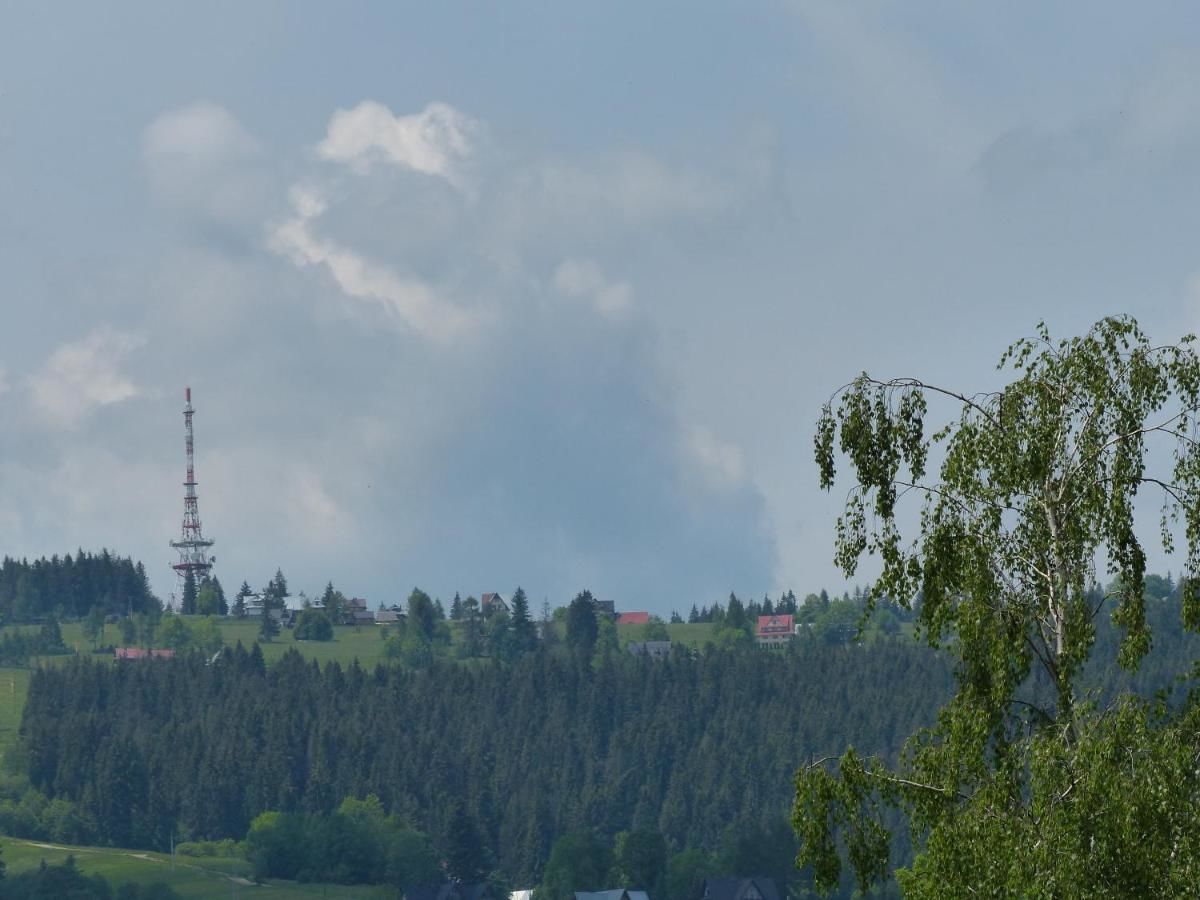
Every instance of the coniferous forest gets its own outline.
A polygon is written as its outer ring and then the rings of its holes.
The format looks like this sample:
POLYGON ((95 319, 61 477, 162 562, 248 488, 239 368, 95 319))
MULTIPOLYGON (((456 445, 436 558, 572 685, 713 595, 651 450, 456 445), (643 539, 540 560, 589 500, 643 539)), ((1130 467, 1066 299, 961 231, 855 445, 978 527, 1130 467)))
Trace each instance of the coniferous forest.
MULTIPOLYGON (((840 647, 807 640, 792 651, 711 651, 694 656, 678 649, 665 661, 615 655, 600 665, 563 653, 535 652, 510 665, 441 663, 425 670, 319 667, 293 652, 267 670, 258 651, 239 648, 210 665, 198 654, 171 661, 112 666, 83 659, 34 673, 23 725, 21 750, 33 785, 50 797, 68 800, 99 842, 123 846, 163 847, 173 833, 193 839, 243 838, 264 811, 329 816, 348 798, 378 797, 385 811, 429 836, 447 856, 457 830, 477 835, 478 853, 494 861, 493 871, 513 885, 538 883, 556 838, 588 830, 608 838, 628 829, 659 833, 669 848, 716 847, 732 833, 762 834, 787 822, 797 761, 855 744, 894 757, 904 736, 932 719, 951 687, 950 671, 933 653, 906 640, 840 647)), ((796 847, 787 839, 775 864, 787 878, 796 847)))
POLYGON ((107 615, 125 615, 157 611, 159 602, 150 589, 143 563, 135 563, 129 558, 112 555, 107 549, 95 554, 81 550, 73 557, 69 554, 38 559, 32 562, 5 557, 0 562, 0 623, 34 622, 50 616, 61 618, 81 618, 96 609, 107 615))

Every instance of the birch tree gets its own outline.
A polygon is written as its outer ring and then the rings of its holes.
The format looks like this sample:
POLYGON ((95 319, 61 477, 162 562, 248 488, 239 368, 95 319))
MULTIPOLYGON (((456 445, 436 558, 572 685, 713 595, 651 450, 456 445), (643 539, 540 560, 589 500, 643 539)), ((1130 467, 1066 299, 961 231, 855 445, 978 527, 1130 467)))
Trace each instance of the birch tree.
POLYGON ((1191 336, 1174 345, 1154 346, 1131 318, 1104 318, 1081 337, 1054 342, 1044 325, 1003 353, 999 367, 1013 379, 999 392, 969 394, 908 377, 881 381, 865 373, 833 395, 819 418, 814 451, 823 489, 834 489, 845 463, 849 491, 835 538, 835 560, 849 580, 867 556, 877 559, 869 606, 884 597, 915 610, 918 635, 956 658, 958 690, 933 727, 912 736, 896 766, 848 750, 839 760, 813 759, 797 773, 794 823, 802 844, 799 862, 811 866, 819 887, 835 887, 847 861, 863 887, 888 874, 891 836, 882 823, 888 806, 903 811, 918 850, 912 868, 896 873, 906 896, 1126 897, 1188 895, 1200 881, 1200 846, 1192 820, 1200 802, 1200 706, 1124 697, 1101 710, 1081 685, 1081 671, 1093 648, 1097 616, 1110 615, 1122 634, 1118 662, 1135 669, 1152 645, 1143 596, 1147 539, 1182 557, 1184 576, 1180 614, 1186 629, 1200 626, 1200 452, 1196 424, 1200 395, 1200 363, 1191 336), (1143 535, 1136 526, 1135 501, 1160 508, 1159 527, 1143 535), (1110 592, 1095 589, 1104 573, 1110 592), (945 420, 930 412, 950 408, 945 420))

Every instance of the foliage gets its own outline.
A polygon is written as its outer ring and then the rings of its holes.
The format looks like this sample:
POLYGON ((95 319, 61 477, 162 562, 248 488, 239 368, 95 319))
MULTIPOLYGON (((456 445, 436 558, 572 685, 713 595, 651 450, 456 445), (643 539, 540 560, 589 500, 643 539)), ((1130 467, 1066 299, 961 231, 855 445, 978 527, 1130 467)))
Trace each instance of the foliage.
POLYGON ((200 615, 206 616, 227 615, 229 610, 222 586, 216 577, 206 577, 199 585, 195 602, 195 612, 200 615))
POLYGON ((584 590, 575 597, 567 608, 566 619, 566 644, 575 653, 586 658, 590 657, 597 640, 599 632, 595 601, 590 591, 584 590))
POLYGON ((125 615, 130 612, 141 613, 160 608, 160 603, 151 591, 144 567, 126 558, 114 556, 105 550, 96 555, 81 551, 74 556, 44 558, 29 562, 5 557, 0 563, 0 619, 7 623, 33 622, 49 615, 81 619, 97 606, 106 615, 125 615))
POLYGON ((391 883, 398 886, 431 882, 438 877, 438 858, 426 835, 405 826, 398 818, 386 816, 377 797, 371 795, 363 800, 347 797, 334 813, 323 815, 266 811, 255 818, 246 836, 246 849, 257 879, 271 877, 305 881, 326 881, 345 884, 391 883))
MULTIPOLYGON (((512 884, 536 884, 557 836, 592 826, 609 847, 618 831, 658 832, 670 847, 719 847, 728 825, 753 834, 761 821, 786 820, 788 804, 777 788, 791 777, 796 759, 849 738, 893 759, 901 736, 927 722, 950 689, 949 669, 924 647, 879 641, 867 655, 808 641, 792 651, 675 653, 661 661, 616 654, 600 670, 571 654, 532 652, 507 665, 493 661, 468 666, 436 659, 428 669, 328 665, 320 669, 291 649, 267 669, 258 646, 225 652, 214 662, 189 653, 169 661, 113 667, 82 658, 31 673, 18 756, 37 792, 69 802, 101 842, 141 847, 166 847, 172 828, 192 841, 244 837, 259 814, 331 816, 342 797, 376 795, 387 813, 443 843, 460 802, 502 875, 512 884)), ((785 874, 796 851, 794 843, 778 852, 785 874)))
POLYGON ((618 882, 624 886, 645 890, 655 895, 659 895, 666 874, 667 856, 667 847, 662 835, 648 828, 618 833, 614 843, 613 854, 615 871, 618 876, 618 882))
POLYGON ((271 642, 278 634, 280 630, 280 624, 273 614, 273 608, 269 608, 264 601, 260 617, 258 633, 259 639, 265 642, 271 642))
POLYGON ((611 852, 606 842, 592 831, 580 831, 563 835, 555 843, 550 853, 542 883, 537 892, 537 900, 572 900, 575 891, 597 891, 605 888, 611 864, 611 852))
POLYGON ((190 568, 185 571, 184 583, 182 590, 180 612, 185 615, 194 615, 197 610, 197 599, 198 587, 194 572, 190 568))
POLYGON ((969 395, 908 379, 880 381, 863 374, 826 405, 818 424, 816 455, 823 488, 834 486, 839 454, 849 460, 854 482, 837 529, 836 559, 849 578, 864 555, 878 555, 883 572, 868 591, 868 605, 889 599, 917 610, 917 627, 955 659, 959 688, 932 728, 912 737, 899 768, 849 749, 833 773, 819 761, 799 773, 794 817, 806 860, 824 887, 838 884, 843 852, 863 885, 887 873, 889 836, 880 811, 898 805, 925 846, 910 871, 899 876, 908 896, 1012 895, 1060 897, 1178 896, 1181 879, 1195 879, 1200 856, 1181 825, 1197 804, 1195 744, 1182 737, 1195 720, 1194 702, 1173 710, 1125 697, 1106 710, 1089 703, 1086 672, 1104 612, 1121 631, 1116 659, 1134 670, 1151 647, 1145 596, 1145 551, 1135 527, 1134 500, 1141 489, 1155 489, 1164 503, 1159 537, 1169 552, 1181 522, 1187 555, 1180 604, 1184 626, 1200 626, 1200 584, 1193 576, 1200 558, 1200 447, 1193 433, 1200 396, 1200 362, 1189 338, 1177 346, 1153 346, 1129 318, 1100 321, 1084 336, 1054 343, 1045 329, 1013 345, 1000 360, 1015 376, 999 393, 969 395), (928 403, 950 401, 957 414, 927 437, 928 403), (1112 601, 1093 589, 1098 553, 1114 578, 1112 601), (907 497, 922 500, 915 540, 903 534, 913 517, 902 506, 907 497), (936 478, 926 472, 931 454, 941 461, 936 478), (1132 857, 1143 849, 1155 873, 1132 857))
POLYGON ((301 610, 298 615, 293 632, 293 639, 300 640, 329 641, 333 639, 333 629, 329 617, 321 610, 309 608, 301 610))

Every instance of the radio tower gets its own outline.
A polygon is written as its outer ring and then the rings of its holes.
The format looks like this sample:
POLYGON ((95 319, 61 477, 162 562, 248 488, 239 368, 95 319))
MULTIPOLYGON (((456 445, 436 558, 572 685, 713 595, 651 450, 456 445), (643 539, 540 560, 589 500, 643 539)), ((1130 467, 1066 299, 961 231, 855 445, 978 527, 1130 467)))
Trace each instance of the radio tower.
POLYGON ((215 560, 207 551, 215 542, 204 538, 198 511, 194 465, 193 428, 192 422, 194 411, 191 401, 191 390, 189 386, 185 390, 186 404, 184 410, 186 454, 186 470, 184 510, 180 540, 169 543, 179 552, 179 560, 171 566, 179 576, 181 591, 189 573, 193 578, 198 585, 208 574, 215 560))

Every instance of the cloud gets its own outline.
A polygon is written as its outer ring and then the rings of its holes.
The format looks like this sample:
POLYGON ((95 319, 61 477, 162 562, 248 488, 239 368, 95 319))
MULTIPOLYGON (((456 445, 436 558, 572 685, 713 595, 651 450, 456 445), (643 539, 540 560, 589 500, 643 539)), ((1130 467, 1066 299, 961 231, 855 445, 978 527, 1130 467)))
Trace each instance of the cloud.
POLYGON ((555 159, 533 161, 506 173, 502 182, 495 186, 495 229, 513 241, 531 243, 543 241, 587 240, 626 233, 671 221, 707 222, 735 207, 742 198, 741 189, 709 174, 682 166, 670 166, 650 154, 630 151, 580 161, 555 159))
POLYGON ((103 326, 80 340, 59 346, 51 355, 40 371, 28 379, 34 409, 45 419, 58 427, 76 427, 96 408, 118 403, 138 395, 140 391, 130 378, 120 372, 119 367, 133 351, 145 343, 142 338, 103 326))
POLYGON ((462 164, 471 156, 474 139, 481 129, 477 122, 446 104, 433 102, 419 113, 396 116, 384 105, 374 101, 364 101, 349 110, 337 110, 330 121, 325 138, 317 147, 317 153, 322 159, 347 165, 357 174, 366 174, 378 163, 395 165, 428 175, 441 177, 456 185, 460 183, 462 164))
POLYGON ((632 307, 633 290, 627 282, 609 282, 598 264, 590 260, 578 259, 567 259, 560 264, 553 275, 553 286, 561 293, 569 297, 588 299, 600 313, 609 316, 620 315, 632 307))
POLYGON ((269 246, 276 252, 287 257, 298 267, 324 266, 346 296, 375 304, 392 321, 436 342, 448 343, 469 333, 480 324, 480 318, 442 299, 431 286, 416 278, 404 277, 331 240, 322 239, 313 232, 312 223, 325 212, 326 202, 317 190, 295 186, 291 192, 294 216, 275 228, 269 237, 269 246))
POLYGON ((202 101, 160 115, 144 131, 142 144, 144 156, 152 165, 171 159, 195 166, 220 164, 255 156, 260 152, 259 144, 226 109, 214 103, 202 101))
POLYGON ((212 243, 244 247, 257 240, 261 223, 271 206, 275 177, 271 173, 261 144, 225 108, 205 100, 161 114, 142 133, 142 160, 155 200, 174 215, 178 222, 212 243))
POLYGON ((1047 126, 1027 122, 1007 129, 987 145, 975 166, 988 185, 1002 191, 1028 184, 1068 181, 1072 177, 1113 168, 1145 172, 1161 168, 1192 167, 1200 144, 1200 100, 1193 87, 1200 78, 1200 53, 1171 52, 1161 58, 1127 88, 1119 102, 1088 114, 1071 116, 1047 126))
POLYGON ((699 464, 709 484, 716 487, 727 488, 743 485, 745 479, 745 464, 742 451, 737 445, 718 440, 708 429, 698 427, 691 430, 687 436, 686 449, 699 464))

